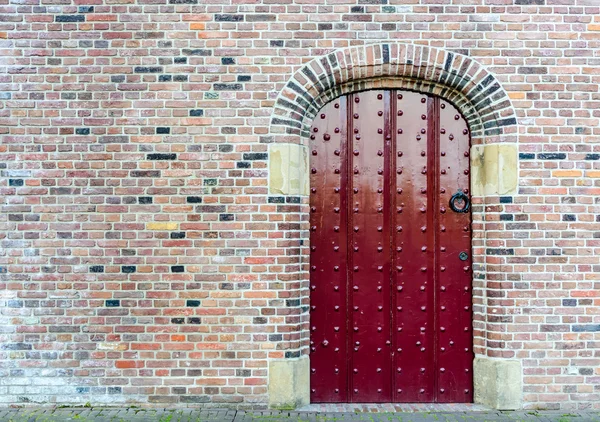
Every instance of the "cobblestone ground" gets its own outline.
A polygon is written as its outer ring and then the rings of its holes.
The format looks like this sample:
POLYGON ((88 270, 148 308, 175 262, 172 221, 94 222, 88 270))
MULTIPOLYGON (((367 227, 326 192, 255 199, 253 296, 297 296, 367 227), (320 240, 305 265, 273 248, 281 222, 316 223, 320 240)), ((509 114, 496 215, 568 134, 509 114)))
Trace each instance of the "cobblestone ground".
POLYGON ((532 421, 543 422, 600 421, 600 412, 555 412, 533 411, 507 412, 486 411, 456 412, 420 412, 372 413, 330 412, 248 411, 222 410, 175 409, 144 409, 130 408, 126 409, 102 408, 28 408, 24 409, 0 409, 0 422, 65 422, 69 421, 86 422, 200 422, 210 421, 231 422, 272 422, 283 421, 306 422, 326 422, 359 421, 382 422, 451 422, 475 421, 479 422, 492 421, 532 421))

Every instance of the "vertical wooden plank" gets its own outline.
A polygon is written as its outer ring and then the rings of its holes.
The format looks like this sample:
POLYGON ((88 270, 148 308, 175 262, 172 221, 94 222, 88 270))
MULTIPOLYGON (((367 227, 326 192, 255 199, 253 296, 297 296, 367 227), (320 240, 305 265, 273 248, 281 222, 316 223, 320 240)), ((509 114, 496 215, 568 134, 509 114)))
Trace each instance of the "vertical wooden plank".
POLYGON ((430 402, 434 400, 434 382, 435 376, 432 370, 434 353, 433 314, 433 287, 428 277, 432 270, 430 264, 432 253, 430 242, 431 226, 431 214, 428 193, 428 111, 426 95, 405 91, 399 91, 394 94, 396 103, 396 154, 394 158, 396 175, 396 183, 394 187, 396 198, 396 206, 394 234, 395 253, 393 278, 396 298, 394 350, 395 402, 430 402))
POLYGON ((389 186, 385 179, 384 110, 384 99, 381 91, 368 91, 353 94, 349 105, 352 109, 352 148, 349 152, 352 162, 351 168, 352 186, 348 193, 350 214, 348 230, 349 246, 352 251, 352 262, 349 271, 351 282, 348 286, 352 296, 350 312, 352 342, 349 346, 352 354, 351 391, 353 402, 391 402, 389 323, 390 290, 389 223, 386 227, 385 191, 389 186))
POLYGON ((311 316, 310 320, 311 338, 311 402, 344 402, 348 400, 347 391, 347 358, 346 273, 347 251, 345 199, 346 192, 345 183, 347 179, 346 160, 344 155, 346 132, 346 96, 327 104, 320 112, 311 129, 310 142, 310 181, 311 185, 310 202, 311 209, 310 220, 310 262, 311 316))
MULTIPOLYGON (((467 123, 454 106, 443 100, 439 100, 440 124, 439 130, 440 142, 439 156, 440 166, 439 207, 437 211, 440 218, 438 231, 439 235, 439 261, 438 268, 439 274, 438 285, 439 299, 437 309, 438 346, 436 359, 439 376, 437 389, 439 402, 471 402, 473 398, 472 387, 472 368, 473 360, 472 341, 472 298, 471 283, 472 279, 471 260, 471 212, 458 213, 451 210, 449 204, 451 198, 460 188, 468 197, 470 184, 469 157, 470 141, 467 123)), ((456 205, 463 206, 464 202, 456 205)))

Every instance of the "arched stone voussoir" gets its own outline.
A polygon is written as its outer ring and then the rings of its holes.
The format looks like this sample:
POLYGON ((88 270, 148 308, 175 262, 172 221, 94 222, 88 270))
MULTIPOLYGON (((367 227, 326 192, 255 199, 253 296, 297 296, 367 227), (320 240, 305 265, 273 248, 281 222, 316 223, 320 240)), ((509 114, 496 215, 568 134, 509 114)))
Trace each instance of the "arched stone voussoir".
POLYGON ((402 88, 438 95, 451 101, 463 114, 467 120, 474 138, 490 137, 515 132, 511 127, 516 126, 516 115, 510 99, 496 78, 480 64, 467 56, 433 47, 403 43, 381 43, 340 49, 310 61, 294 74, 281 92, 275 104, 271 125, 272 133, 284 133, 307 136, 309 126, 321 107, 333 99, 348 92, 381 88, 402 88))

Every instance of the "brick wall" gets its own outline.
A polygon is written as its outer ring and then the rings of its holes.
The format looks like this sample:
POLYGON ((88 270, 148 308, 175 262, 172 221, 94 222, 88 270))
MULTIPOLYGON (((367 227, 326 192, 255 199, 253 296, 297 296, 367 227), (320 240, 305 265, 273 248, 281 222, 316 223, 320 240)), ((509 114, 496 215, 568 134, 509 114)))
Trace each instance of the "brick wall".
POLYGON ((484 324, 489 333, 480 353, 522 359, 525 407, 564 408, 600 407, 600 260, 599 255, 600 119, 600 7, 596 0, 476 0, 462 4, 413 0, 394 4, 374 2, 242 2, 224 5, 199 0, 36 2, 0 1, 0 348, 0 403, 58 402, 132 403, 264 406, 267 401, 268 360, 306 354, 306 230, 306 198, 268 194, 268 144, 276 139, 270 129, 275 102, 291 76, 311 59, 345 47, 394 41, 426 45, 469 56, 496 77, 512 101, 519 127, 520 173, 518 196, 492 198, 486 209, 486 279, 490 314, 484 324))

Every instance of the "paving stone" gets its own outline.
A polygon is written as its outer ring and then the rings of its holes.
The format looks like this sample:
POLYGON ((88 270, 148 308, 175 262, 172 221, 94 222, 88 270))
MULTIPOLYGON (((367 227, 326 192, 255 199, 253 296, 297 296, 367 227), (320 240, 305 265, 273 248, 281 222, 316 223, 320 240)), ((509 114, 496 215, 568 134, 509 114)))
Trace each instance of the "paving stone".
MULTIPOLYGON (((515 421, 524 422, 600 422, 600 412, 577 412, 535 411, 501 412, 494 411, 480 412, 445 412, 351 412, 279 411, 269 410, 251 411, 219 409, 149 409, 129 408, 115 409, 97 408, 89 409, 75 408, 71 409, 43 408, 33 409, 0 409, 0 422, 161 422, 206 422, 210 421, 229 422, 357 422, 365 421, 374 422, 495 422, 515 421)), ((377 410, 376 406, 368 407, 377 410)))

